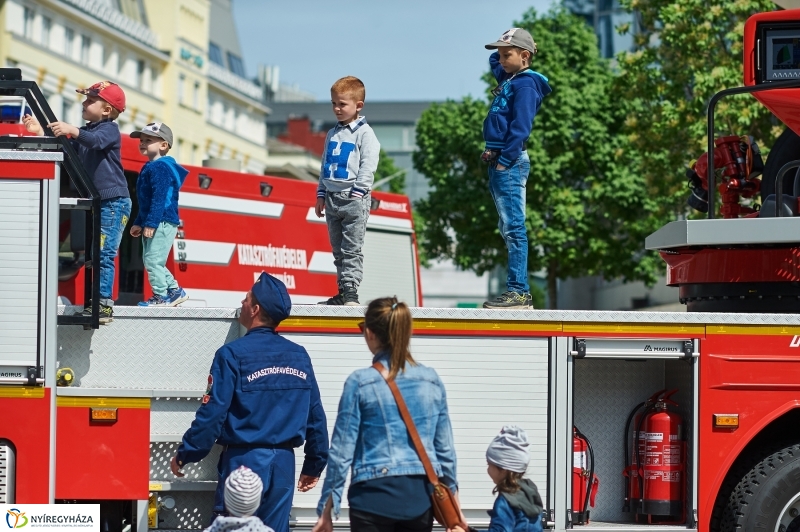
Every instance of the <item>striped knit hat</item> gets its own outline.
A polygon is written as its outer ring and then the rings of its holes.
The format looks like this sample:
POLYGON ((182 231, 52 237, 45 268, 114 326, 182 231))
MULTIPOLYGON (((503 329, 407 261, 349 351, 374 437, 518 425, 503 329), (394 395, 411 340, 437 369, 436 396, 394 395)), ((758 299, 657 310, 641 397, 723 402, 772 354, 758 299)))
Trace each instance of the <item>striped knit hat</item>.
POLYGON ((225 507, 227 511, 231 516, 240 517, 248 517, 253 515, 259 507, 262 496, 263 483, 259 476, 250 469, 244 466, 242 466, 232 472, 225 481, 224 500, 225 507))

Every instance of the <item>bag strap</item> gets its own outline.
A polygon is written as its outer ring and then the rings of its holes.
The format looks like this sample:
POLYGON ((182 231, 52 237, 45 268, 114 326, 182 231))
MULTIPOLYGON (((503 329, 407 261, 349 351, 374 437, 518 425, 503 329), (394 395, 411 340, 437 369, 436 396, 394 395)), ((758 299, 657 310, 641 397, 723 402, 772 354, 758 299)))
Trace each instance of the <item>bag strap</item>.
POLYGON ((397 404, 398 409, 403 420, 406 426, 415 448, 426 472, 429 482, 435 486, 440 483, 419 435, 413 420, 401 393, 395 381, 389 379, 387 370, 381 362, 377 361, 371 366, 381 374, 391 390, 397 404))

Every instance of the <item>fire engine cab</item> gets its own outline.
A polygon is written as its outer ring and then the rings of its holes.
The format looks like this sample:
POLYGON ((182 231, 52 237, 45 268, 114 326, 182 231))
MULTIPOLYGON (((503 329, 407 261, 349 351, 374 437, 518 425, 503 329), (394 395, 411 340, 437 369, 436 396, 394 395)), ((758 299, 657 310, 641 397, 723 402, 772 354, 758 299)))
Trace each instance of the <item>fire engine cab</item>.
MULTIPOLYGON (((748 313, 746 308, 680 313, 587 311, 506 310, 414 308, 414 358, 435 368, 445 383, 456 445, 460 501, 470 525, 485 528, 494 498, 485 468, 485 448, 503 424, 514 423, 527 430, 532 442, 528 476, 537 484, 544 500, 543 524, 554 530, 701 531, 765 530, 779 532, 800 531, 800 315, 788 313, 748 313)), ((237 321, 238 309, 229 307, 116 308, 113 323, 100 327, 97 319, 73 315, 83 307, 57 305, 60 188, 68 178, 83 197, 66 201, 93 225, 97 206, 92 188, 68 144, 53 138, 22 139, 0 137, 0 340, 0 410, 7 415, 0 427, 0 504, 100 502, 102 530, 198 530, 210 524, 219 447, 179 479, 170 474, 169 462, 201 401, 215 349, 244 334, 237 321)), ((307 349, 313 361, 331 430, 344 380, 353 370, 368 365, 371 357, 357 327, 364 309, 296 304, 278 331, 307 349)), ((670 257, 708 257, 693 264, 720 268, 718 260, 742 249, 754 252, 794 246, 797 216, 699 221, 710 225, 683 225, 652 236, 647 245, 670 257), (739 238, 725 224, 743 228, 739 238), (716 228, 724 242, 712 241, 716 228)), ((745 60, 746 86, 791 100, 790 81, 750 81, 749 70, 769 64, 762 52, 800 41, 800 10, 753 16, 746 26, 746 51, 761 62, 745 60)), ((42 124, 49 113, 34 82, 0 79, 0 93, 25 97, 42 124)), ((295 494, 291 524, 307 530, 315 521, 319 490, 295 494)), ((731 301, 736 278, 728 278, 728 286, 714 284, 698 301, 731 301)), ((712 146, 706 178, 710 214, 714 214, 715 157, 712 146)), ((777 65, 800 62, 800 53, 792 46, 775 56, 777 65)), ((746 189, 748 174, 725 174, 725 182, 746 189)), ((88 265, 97 247, 96 231, 86 230, 88 265)), ((85 287, 94 291, 93 269, 87 269, 85 287)), ((766 282, 784 282, 771 269, 766 282)), ((336 527, 348 525, 346 506, 336 527)), ((679 270, 670 282, 682 283, 679 270)))

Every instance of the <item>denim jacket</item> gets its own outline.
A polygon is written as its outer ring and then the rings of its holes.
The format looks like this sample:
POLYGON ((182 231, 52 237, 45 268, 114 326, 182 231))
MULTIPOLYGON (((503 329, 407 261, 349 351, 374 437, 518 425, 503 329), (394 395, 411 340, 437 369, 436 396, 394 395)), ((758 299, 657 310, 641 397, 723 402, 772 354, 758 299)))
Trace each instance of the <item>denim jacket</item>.
MULTIPOLYGON (((385 476, 426 475, 424 468, 410 439, 389 386, 374 368, 368 367, 353 372, 345 382, 332 437, 327 470, 317 511, 320 516, 328 499, 332 497, 334 515, 338 517, 348 469, 352 467, 351 484, 385 476)), ((406 364, 405 371, 397 373, 396 381, 411 414, 431 462, 439 478, 453 490, 457 490, 456 473, 456 457, 444 386, 434 369, 418 364, 414 365, 406 364)), ((374 357, 389 368, 389 353, 382 352, 374 357)))

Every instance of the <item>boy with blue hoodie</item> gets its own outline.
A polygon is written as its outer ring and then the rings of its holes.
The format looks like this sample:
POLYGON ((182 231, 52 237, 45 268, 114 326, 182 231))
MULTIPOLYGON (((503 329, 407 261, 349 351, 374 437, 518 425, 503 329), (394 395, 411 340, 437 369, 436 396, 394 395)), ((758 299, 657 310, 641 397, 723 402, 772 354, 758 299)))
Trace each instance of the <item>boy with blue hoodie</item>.
POLYGON ((508 264, 507 291, 491 301, 485 302, 483 307, 493 309, 532 309, 528 280, 528 243, 526 227, 526 184, 530 168, 530 163, 525 144, 530 135, 534 119, 543 99, 551 90, 546 77, 530 69, 531 58, 538 50, 530 33, 520 28, 513 28, 506 31, 496 42, 485 45, 485 49, 496 50, 490 57, 490 67, 499 85, 492 92, 494 98, 483 126, 485 149, 481 159, 489 164, 489 187, 499 215, 499 229, 508 249, 508 264))
POLYGON ((166 124, 155 122, 147 125, 141 130, 129 134, 133 138, 139 138, 139 151, 148 157, 149 162, 144 165, 137 179, 136 189, 139 206, 139 212, 130 231, 131 236, 136 237, 143 235, 143 260, 154 295, 146 301, 140 302, 139 306, 175 306, 189 299, 165 265, 180 223, 178 212, 179 190, 183 183, 188 172, 167 154, 173 143, 173 134, 166 124))

